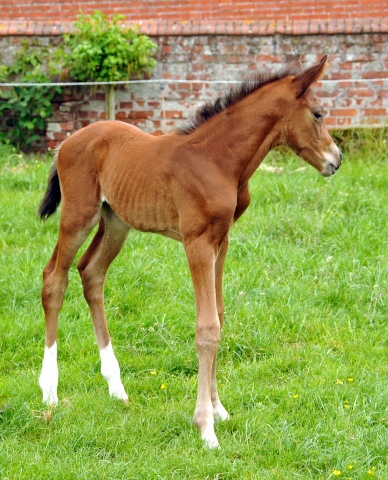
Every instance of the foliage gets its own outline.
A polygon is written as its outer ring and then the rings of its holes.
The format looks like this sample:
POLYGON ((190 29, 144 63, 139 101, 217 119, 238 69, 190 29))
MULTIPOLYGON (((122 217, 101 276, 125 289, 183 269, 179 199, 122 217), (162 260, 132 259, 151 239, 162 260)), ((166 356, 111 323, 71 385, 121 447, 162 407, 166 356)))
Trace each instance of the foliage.
MULTIPOLYGON (((19 149, 28 147, 40 137, 39 132, 44 131, 47 125, 47 119, 54 111, 51 101, 55 94, 61 93, 61 87, 40 86, 34 87, 11 86, 0 89, 0 112, 5 118, 5 130, 0 132, 0 141, 14 145, 19 149)), ((40 46, 37 41, 31 46, 26 39, 22 44, 21 50, 17 51, 15 63, 9 66, 0 66, 0 81, 4 83, 17 80, 18 83, 41 83, 50 82, 50 75, 56 73, 49 60, 49 50, 40 46), (44 69, 48 70, 45 74, 44 69)))
POLYGON ((59 51, 59 55, 62 60, 72 79, 80 81, 115 81, 126 80, 133 74, 137 74, 143 70, 150 71, 157 62, 151 57, 157 47, 148 36, 139 34, 135 29, 125 27, 123 21, 126 17, 116 14, 110 22, 108 16, 97 11, 92 15, 78 15, 78 21, 74 23, 75 31, 72 35, 64 35, 64 47, 59 51))
POLYGON ((108 324, 130 402, 127 406, 108 397, 108 388, 101 375, 99 357, 90 316, 75 262, 69 273, 69 284, 59 322, 59 406, 51 410, 42 404, 38 380, 44 348, 44 316, 40 301, 41 273, 53 252, 58 234, 59 212, 42 224, 35 213, 44 192, 52 159, 20 162, 9 147, 0 151, 0 319, 0 477, 12 479, 56 479, 281 480, 388 479, 388 391, 387 387, 388 331, 388 224, 386 218, 388 198, 388 130, 366 130, 343 139, 344 163, 334 177, 324 179, 311 167, 283 150, 271 153, 265 164, 279 170, 258 170, 250 182, 252 204, 232 229, 224 282, 226 314, 219 351, 218 375, 220 396, 231 415, 231 421, 215 425, 222 449, 208 452, 203 447, 191 420, 196 400, 195 310, 191 281, 182 245, 160 236, 134 232, 109 270, 105 292, 108 324), (358 152, 355 139, 362 138, 363 148, 358 152))

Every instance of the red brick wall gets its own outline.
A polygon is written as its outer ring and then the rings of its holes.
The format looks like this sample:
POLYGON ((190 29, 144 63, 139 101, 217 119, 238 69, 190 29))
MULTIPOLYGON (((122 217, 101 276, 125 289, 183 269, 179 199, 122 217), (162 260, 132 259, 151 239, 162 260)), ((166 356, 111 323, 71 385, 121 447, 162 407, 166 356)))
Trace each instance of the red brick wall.
MULTIPOLYGON (((173 81, 164 85, 167 126, 168 131, 181 123, 200 105, 209 100, 213 100, 231 86, 222 81, 231 80, 242 80, 246 75, 265 67, 277 70, 295 53, 301 53, 303 65, 307 67, 320 60, 323 54, 329 54, 329 64, 322 82, 317 85, 316 90, 326 111, 326 123, 329 128, 344 128, 386 124, 388 117, 388 34, 322 35, 290 36, 224 35, 166 36, 152 37, 159 45, 157 56, 158 64, 152 78, 162 78, 173 81), (186 82, 174 82, 175 78, 186 82)), ((116 119, 136 125, 144 131, 155 134, 163 133, 162 97, 159 83, 137 84, 118 88, 116 92, 116 119)), ((50 123, 48 133, 48 146, 53 147, 72 130, 105 118, 103 90, 97 93, 86 87, 70 98, 79 102, 58 102, 56 113, 50 123)))
MULTIPOLYGON (((71 21, 80 5, 87 6, 92 11, 97 8, 110 12, 113 8, 136 21, 142 19, 140 31, 149 35, 158 46, 157 58, 158 64, 151 77, 186 81, 165 84, 165 101, 168 132, 181 122, 196 108, 229 88, 223 80, 242 80, 247 74, 265 66, 274 69, 280 68, 294 53, 300 53, 305 66, 313 64, 325 54, 329 54, 329 64, 323 82, 316 88, 327 113, 326 124, 331 128, 357 127, 365 125, 386 125, 388 120, 388 7, 386 1, 354 0, 321 1, 303 0, 298 2, 264 0, 260 2, 224 2, 187 0, 183 14, 173 19, 165 16, 172 11, 179 13, 178 2, 164 0, 143 2, 82 2, 60 1, 52 4, 41 0, 22 4, 20 0, 12 3, 0 0, 0 8, 8 9, 7 20, 3 9, 0 19, 0 64, 12 62, 17 47, 23 38, 38 39, 42 44, 56 46, 60 41, 60 35, 73 29, 71 21), (34 10, 38 5, 53 8, 50 22, 47 11, 34 10), (190 6, 195 4, 195 15, 191 13, 190 6), (259 21, 256 8, 261 9, 259 21), (312 18, 305 19, 305 12, 312 18)), ((54 147, 74 130, 104 118, 104 91, 83 87, 67 89, 64 96, 55 103, 56 112, 50 120, 47 135, 47 146, 54 147)), ((159 134, 163 132, 163 117, 160 84, 143 84, 118 88, 116 99, 116 118, 136 125, 148 133, 159 134)))
POLYGON ((145 20, 187 20, 235 20, 250 21, 267 20, 274 21, 346 19, 388 17, 388 11, 387 0, 302 0, 298 1, 282 0, 241 1, 235 0, 144 0, 131 1, 125 0, 103 1, 40 0, 28 1, 18 0, 0 0, 0 19, 29 20, 74 20, 77 14, 81 10, 85 13, 91 13, 97 9, 111 15, 117 13, 126 15, 127 19, 132 21, 145 20))

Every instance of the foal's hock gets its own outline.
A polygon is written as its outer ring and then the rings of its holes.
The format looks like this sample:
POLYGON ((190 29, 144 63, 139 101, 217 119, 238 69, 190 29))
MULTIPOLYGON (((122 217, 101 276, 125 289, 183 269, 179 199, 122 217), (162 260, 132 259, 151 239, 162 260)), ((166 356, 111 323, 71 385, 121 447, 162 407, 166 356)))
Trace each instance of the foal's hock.
POLYGON ((230 228, 250 204, 248 181, 270 150, 277 145, 287 145, 325 176, 333 175, 341 163, 342 155, 324 126, 322 106, 310 87, 324 72, 326 56, 317 64, 301 72, 300 58, 296 56, 277 74, 260 74, 254 80, 245 82, 213 103, 205 105, 197 111, 191 122, 170 134, 157 137, 144 133, 134 126, 118 122, 97 122, 72 134, 58 149, 48 182, 47 191, 38 211, 44 219, 54 213, 61 199, 62 205, 58 241, 52 256, 43 273, 42 301, 46 319, 45 351, 40 379, 44 402, 57 404, 57 323, 68 281, 68 271, 79 249, 98 221, 99 228, 90 245, 77 264, 82 281, 84 294, 90 309, 101 358, 101 371, 108 384, 109 394, 126 402, 128 397, 120 378, 120 369, 112 348, 104 310, 104 284, 108 268, 121 249, 131 228, 146 232, 156 232, 183 243, 192 277, 197 310, 196 347, 199 361, 197 402, 194 414, 194 421, 208 447, 219 447, 214 430, 214 416, 228 419, 228 414, 219 399, 216 382, 216 355, 224 318, 222 291, 222 278, 230 228))

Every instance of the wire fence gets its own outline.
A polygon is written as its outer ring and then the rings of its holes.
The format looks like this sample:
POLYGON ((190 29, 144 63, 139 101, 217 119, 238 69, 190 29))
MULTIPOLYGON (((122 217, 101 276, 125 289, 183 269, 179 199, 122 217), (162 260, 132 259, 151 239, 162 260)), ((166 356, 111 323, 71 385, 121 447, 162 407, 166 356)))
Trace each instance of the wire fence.
MULTIPOLYGON (((145 84, 149 84, 153 83, 162 85, 165 84, 188 83, 195 84, 240 84, 241 80, 196 80, 174 79, 149 79, 145 80, 136 80, 114 81, 86 82, 54 82, 32 83, 23 83, 19 82, 7 83, 0 83, 0 87, 11 87, 15 86, 20 87, 67 86, 83 86, 114 85, 145 84)), ((383 78, 371 78, 349 79, 327 79, 319 80, 319 83, 323 84, 336 83, 347 83, 351 82, 355 83, 362 82, 360 83, 375 82, 381 82, 388 81, 388 77, 383 78)))

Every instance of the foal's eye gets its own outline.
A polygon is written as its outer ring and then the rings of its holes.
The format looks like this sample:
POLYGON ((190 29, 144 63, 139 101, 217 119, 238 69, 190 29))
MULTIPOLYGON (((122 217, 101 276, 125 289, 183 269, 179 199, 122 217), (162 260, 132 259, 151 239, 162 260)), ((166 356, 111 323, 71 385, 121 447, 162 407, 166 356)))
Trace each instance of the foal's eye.
POLYGON ((314 117, 318 120, 321 120, 323 117, 324 116, 320 113, 316 112, 313 113, 314 117))

